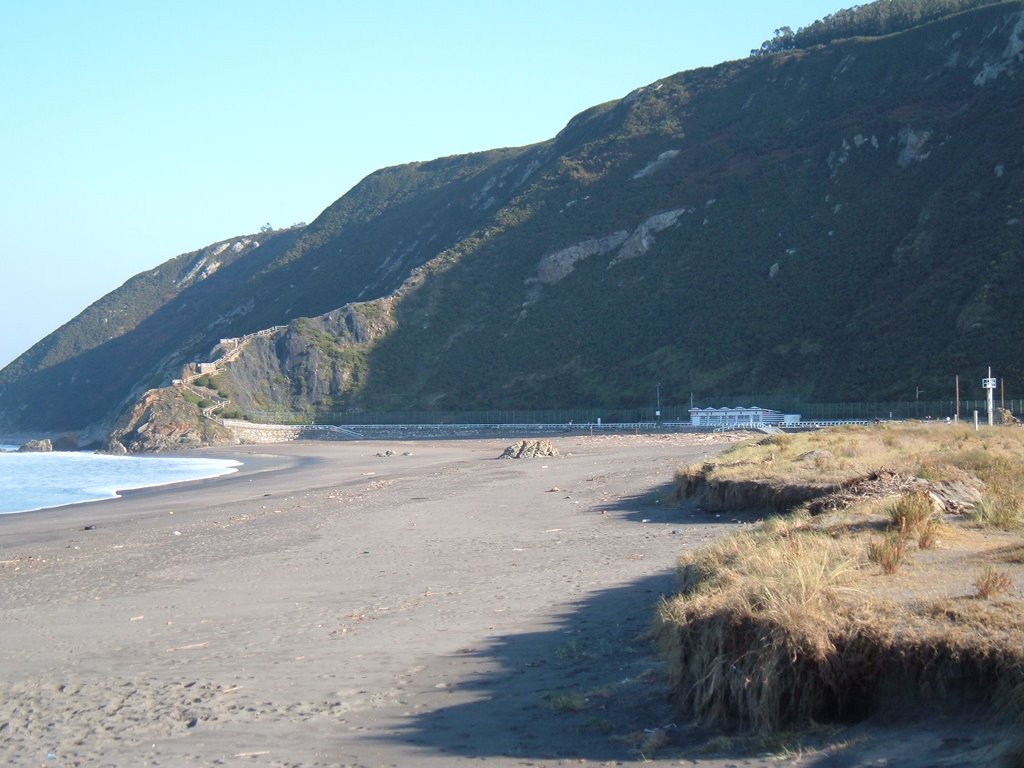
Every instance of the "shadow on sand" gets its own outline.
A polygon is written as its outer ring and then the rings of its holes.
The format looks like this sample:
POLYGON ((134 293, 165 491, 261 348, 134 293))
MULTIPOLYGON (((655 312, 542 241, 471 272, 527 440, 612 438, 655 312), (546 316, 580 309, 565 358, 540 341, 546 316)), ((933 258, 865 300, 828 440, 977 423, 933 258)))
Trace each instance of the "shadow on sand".
POLYGON ((598 593, 559 616, 551 630, 503 636, 486 648, 464 649, 463 654, 486 662, 487 673, 460 682, 454 692, 461 703, 440 707, 412 717, 391 738, 419 747, 460 756, 612 760, 637 759, 648 732, 668 726, 673 731, 674 712, 667 698, 663 664, 657 659, 650 630, 654 608, 662 595, 670 593, 676 584, 673 571, 598 593))
MULTIPOLYGON (((444 660, 457 667, 463 662, 486 672, 453 675, 460 682, 437 693, 441 702, 398 723, 385 738, 415 748, 459 757, 605 761, 637 761, 663 755, 701 754, 708 739, 719 731, 692 726, 673 706, 668 694, 666 663, 658 657, 651 628, 659 601, 675 592, 678 577, 672 567, 656 575, 598 592, 568 606, 546 631, 506 634, 485 647, 461 649, 460 655, 444 660)), ((749 520, 726 520, 671 502, 671 483, 599 508, 640 524, 684 530, 684 526, 730 524, 749 520)))
POLYGON ((769 511, 751 510, 723 514, 706 512, 692 501, 680 502, 674 498, 674 484, 665 483, 643 493, 625 496, 607 504, 596 507, 598 511, 620 515, 623 519, 638 523, 670 524, 674 526, 735 524, 739 523, 748 524, 756 523, 771 515, 769 511))
MULTIPOLYGON (((465 649, 459 658, 487 671, 471 677, 459 674, 460 684, 439 694, 459 702, 431 708, 401 723, 390 738, 421 748, 459 756, 551 759, 632 760, 650 757, 651 734, 657 730, 679 745, 690 730, 680 727, 668 694, 665 664, 658 658, 651 629, 658 602, 675 591, 678 576, 670 566, 663 573, 596 593, 568 606, 547 631, 503 635, 486 647, 465 649)), ((710 522, 705 515, 672 504, 670 482, 597 509, 640 524, 684 525, 710 522)))

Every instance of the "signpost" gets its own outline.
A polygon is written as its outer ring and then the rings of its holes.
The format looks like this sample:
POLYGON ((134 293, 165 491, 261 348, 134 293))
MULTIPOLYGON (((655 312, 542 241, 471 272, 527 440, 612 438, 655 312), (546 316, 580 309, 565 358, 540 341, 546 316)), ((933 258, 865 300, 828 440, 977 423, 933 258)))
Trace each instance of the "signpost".
POLYGON ((991 376, 991 366, 988 370, 989 377, 983 379, 982 384, 983 388, 987 391, 987 401, 988 423, 990 427, 994 424, 993 404, 993 393, 997 386, 997 379, 991 376))

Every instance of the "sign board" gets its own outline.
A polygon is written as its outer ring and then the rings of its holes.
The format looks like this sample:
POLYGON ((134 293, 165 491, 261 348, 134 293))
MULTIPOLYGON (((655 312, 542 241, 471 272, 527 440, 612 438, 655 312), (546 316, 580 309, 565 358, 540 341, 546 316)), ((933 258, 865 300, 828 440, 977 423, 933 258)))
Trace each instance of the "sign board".
POLYGON ((989 389, 993 390, 997 388, 997 378, 986 378, 982 380, 982 385, 984 389, 989 389))

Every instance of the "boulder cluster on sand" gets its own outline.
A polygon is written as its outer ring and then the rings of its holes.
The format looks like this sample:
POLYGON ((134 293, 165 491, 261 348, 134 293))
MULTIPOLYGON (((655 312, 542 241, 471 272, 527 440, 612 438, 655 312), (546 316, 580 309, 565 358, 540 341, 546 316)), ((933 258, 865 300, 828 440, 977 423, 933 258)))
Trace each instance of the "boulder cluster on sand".
POLYGON ((536 458, 541 457, 555 457, 559 456, 558 450, 547 440, 542 440, 535 439, 531 440, 520 440, 506 448, 499 458, 504 459, 536 458))

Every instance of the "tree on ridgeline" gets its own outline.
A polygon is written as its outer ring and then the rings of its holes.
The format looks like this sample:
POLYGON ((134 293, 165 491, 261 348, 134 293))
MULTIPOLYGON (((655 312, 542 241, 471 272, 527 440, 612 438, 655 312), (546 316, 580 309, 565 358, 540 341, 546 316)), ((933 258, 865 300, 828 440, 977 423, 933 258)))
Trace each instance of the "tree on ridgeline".
POLYGON ((764 42, 759 48, 751 50, 751 56, 763 56, 790 50, 803 49, 826 44, 834 40, 855 37, 877 37, 905 30, 955 13, 990 4, 993 0, 877 0, 874 2, 840 10, 799 29, 794 33, 790 27, 784 26, 775 30, 773 38, 764 42))

